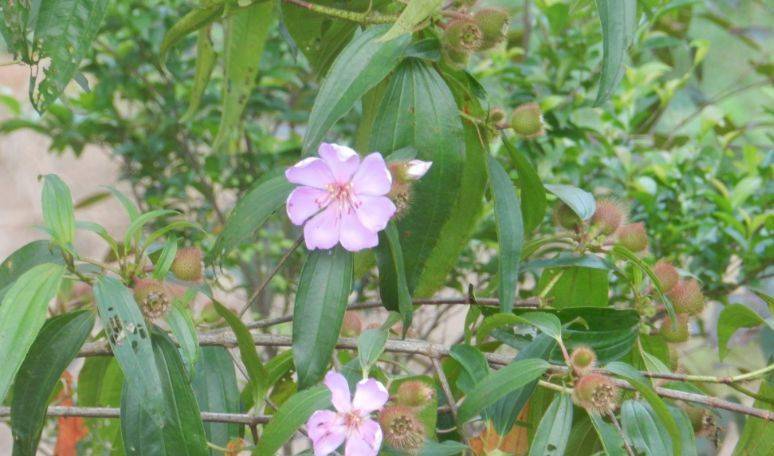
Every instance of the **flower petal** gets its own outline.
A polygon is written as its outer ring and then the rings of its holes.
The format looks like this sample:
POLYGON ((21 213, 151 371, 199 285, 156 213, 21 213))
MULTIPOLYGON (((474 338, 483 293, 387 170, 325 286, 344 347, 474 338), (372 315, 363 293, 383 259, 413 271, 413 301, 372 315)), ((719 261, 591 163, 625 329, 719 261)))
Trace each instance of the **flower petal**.
POLYGON ((376 232, 383 230, 389 221, 395 213, 397 209, 394 203, 388 198, 384 196, 364 196, 358 197, 357 215, 360 221, 367 229, 376 232))
POLYGON ((348 436, 345 448, 345 456, 375 456, 379 451, 382 441, 382 431, 379 425, 376 421, 369 419, 365 419, 357 429, 348 436))
POLYGON ((323 189, 329 184, 334 182, 334 177, 328 165, 322 160, 316 157, 308 157, 285 171, 285 175, 289 182, 313 187, 323 189))
POLYGON ((293 190, 289 196, 286 203, 286 211, 292 223, 296 225, 302 225, 307 219, 315 214, 325 207, 329 202, 329 192, 317 188, 306 186, 301 186, 293 190))
POLYGON ((331 392, 332 396, 332 403, 338 412, 345 413, 351 411, 350 392, 348 382, 344 376, 332 370, 325 375, 324 383, 331 392))
POLYGON ((339 207, 335 204, 331 204, 321 212, 309 219, 304 226, 304 238, 307 248, 311 250, 318 249, 329 249, 333 247, 338 243, 341 221, 339 214, 339 207))
POLYGON ((307 431, 309 436, 312 441, 314 450, 316 456, 324 456, 329 454, 336 450, 344 441, 347 434, 347 430, 339 415, 332 411, 328 410, 320 410, 313 413, 307 423, 307 431))
POLYGON ((318 149, 318 153, 322 159, 329 167, 335 180, 340 183, 345 183, 349 182, 353 174, 357 171, 360 164, 360 157, 354 150, 348 147, 329 143, 321 143, 318 149))
POLYGON ((353 408, 357 410, 362 414, 367 414, 380 409, 387 401, 389 397, 389 393, 383 385, 376 380, 370 378, 361 381, 357 384, 356 391, 352 403, 353 408))
POLYGON ((407 167, 407 174, 410 178, 415 180, 419 179, 425 175, 432 165, 432 161, 424 161, 415 159, 409 161, 407 167))
POLYGON ((374 247, 378 245, 378 236, 376 232, 369 229, 362 224, 355 211, 349 211, 344 214, 341 220, 339 238, 341 244, 347 251, 356 252, 368 248, 374 247))
POLYGON ((352 187, 355 194, 360 195, 366 195, 379 196, 387 194, 390 190, 392 186, 392 176, 381 154, 377 152, 374 152, 365 157, 351 181, 352 187))

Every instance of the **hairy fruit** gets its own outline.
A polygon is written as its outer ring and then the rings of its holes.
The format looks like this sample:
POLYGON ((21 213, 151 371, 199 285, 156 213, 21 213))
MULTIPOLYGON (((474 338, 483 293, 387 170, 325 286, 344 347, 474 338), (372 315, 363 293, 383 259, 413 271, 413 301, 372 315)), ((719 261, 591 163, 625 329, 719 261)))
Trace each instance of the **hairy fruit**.
POLYGON ((153 279, 136 279, 134 289, 134 297, 139 306, 141 311, 145 317, 152 320, 163 316, 169 308, 170 302, 170 298, 168 290, 163 282, 153 279))
POLYGON ((677 314, 674 323, 670 317, 668 316, 663 319, 661 324, 660 333, 667 342, 674 343, 678 343, 685 342, 689 338, 688 323, 688 314, 677 314))
POLYGON ((195 247, 185 247, 185 248, 178 250, 171 267, 171 270, 176 277, 185 281, 199 281, 202 277, 203 266, 202 259, 202 251, 195 247))
POLYGON ((604 375, 596 373, 589 373, 579 378, 576 383, 573 389, 573 399, 577 405, 586 409, 602 413, 606 413, 614 410, 617 405, 619 398, 619 391, 610 378, 604 375))
POLYGON ((471 52, 479 49, 482 44, 483 34, 479 26, 475 21, 467 19, 457 19, 448 24, 443 37, 443 46, 452 50, 460 52, 471 52))
POLYGON ((596 355, 594 351, 589 347, 585 346, 577 346, 573 351, 571 355, 571 362, 574 367, 580 370, 587 370, 593 368, 595 364, 596 360, 596 355))
POLYGON ((618 231, 618 243, 632 252, 640 252, 646 249, 648 245, 648 239, 644 224, 641 222, 621 226, 618 231))
POLYGON ((426 433, 423 425, 419 420, 413 410, 409 407, 398 405, 394 405, 383 408, 379 415, 379 423, 383 433, 385 443, 396 449, 405 451, 411 454, 417 454, 424 444, 426 433))
POLYGON ((398 404, 413 407, 423 407, 426 405, 433 399, 435 392, 433 388, 424 382, 417 380, 408 380, 401 383, 398 388, 395 397, 398 404))
POLYGON ((485 8, 475 13, 474 18, 480 29, 482 34, 481 44, 479 49, 489 49, 495 46, 501 42, 506 38, 510 19, 507 11, 499 8, 485 8))
POLYGON ((700 313, 704 307, 704 297, 698 282, 694 279, 680 280, 667 294, 675 308, 676 312, 694 315, 700 313))
POLYGON ((611 200, 604 200, 604 199, 597 202, 596 209, 591 220, 592 224, 598 228, 600 233, 607 235, 613 234, 618 229, 625 219, 625 212, 619 203, 611 200))
POLYGON ((510 126, 515 132, 521 136, 529 139, 541 136, 545 134, 543 123, 542 111, 540 107, 537 103, 532 102, 520 105, 512 112, 510 120, 510 126))
POLYGON ((658 279, 664 293, 668 293, 676 286, 680 279, 677 269, 670 263, 664 260, 659 260, 653 267, 653 272, 658 279))

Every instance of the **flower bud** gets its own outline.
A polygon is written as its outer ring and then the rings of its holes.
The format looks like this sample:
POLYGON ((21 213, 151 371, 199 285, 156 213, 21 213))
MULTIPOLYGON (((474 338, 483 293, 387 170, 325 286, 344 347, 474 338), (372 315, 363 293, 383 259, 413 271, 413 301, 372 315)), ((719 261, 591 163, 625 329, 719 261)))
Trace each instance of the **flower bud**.
POLYGON ((426 433, 423 424, 421 423, 412 409, 408 407, 400 405, 386 406, 379 414, 379 423, 383 433, 385 443, 394 448, 400 450, 413 454, 417 454, 422 447, 426 437, 426 433))
POLYGON ((654 266, 652 270, 659 281, 663 292, 667 293, 676 286, 680 278, 677 270, 670 262, 663 260, 659 260, 654 266))
POLYGON ((625 212, 622 208, 621 205, 611 200, 604 199, 597 202, 596 209, 591 220, 592 225, 596 226, 602 234, 607 235, 613 234, 620 226, 625 217, 625 212))
POLYGON ((596 354, 590 347, 584 346, 578 346, 573 351, 571 355, 571 362, 573 367, 582 371, 589 370, 594 367, 596 360, 596 354))
POLYGON ((201 279, 203 267, 202 260, 202 251, 195 247, 185 247, 185 248, 178 250, 171 267, 171 270, 176 277, 185 281, 197 281, 201 279))
POLYGON ((648 240, 644 225, 642 222, 630 224, 621 226, 618 231, 618 243, 632 252, 639 252, 645 250, 648 245, 648 240))
POLYGON ((553 220, 556 225, 566 229, 575 229, 580 223, 580 219, 574 211, 567 205, 561 202, 560 202, 554 207, 553 216, 553 220))
POLYGON ((514 110, 511 115, 510 124, 511 128, 518 134, 529 139, 541 136, 545 134, 543 123, 542 112, 540 106, 536 103, 527 103, 521 105, 514 110))
POLYGON ((475 21, 467 19, 457 19, 448 24, 443 37, 443 43, 444 47, 459 52, 469 52, 477 50, 481 46, 483 37, 482 31, 475 21))
POLYGON ((673 325, 672 319, 668 316, 663 319, 661 324, 660 333, 667 342, 674 343, 678 343, 685 342, 689 338, 688 323, 688 314, 677 314, 673 325))
POLYGON ((362 331, 362 321, 356 312, 350 311, 345 312, 340 334, 343 337, 355 337, 359 335, 362 331))
POLYGON ((152 320, 163 316, 168 310, 170 303, 170 299, 168 291, 163 282, 153 279, 136 279, 134 289, 134 297, 145 317, 152 320))
POLYGON ((392 162, 387 166, 392 176, 392 185, 389 197, 397 207, 397 216, 402 215, 409 206, 411 197, 411 189, 413 182, 421 178, 428 172, 432 165, 431 161, 414 160, 392 162))
POLYGON ((694 279, 690 279, 683 281, 678 281, 676 285, 667 294, 674 306, 677 313, 685 313, 695 315, 701 312, 704 307, 704 297, 698 282, 694 279))
POLYGON ((588 410, 606 413, 614 410, 617 405, 619 398, 619 391, 610 378, 604 375, 596 373, 589 373, 579 378, 576 383, 573 389, 573 397, 575 404, 588 410))
POLYGON ((433 388, 424 382, 417 380, 408 380, 401 383, 398 388, 395 397, 398 404, 410 407, 416 407, 420 408, 425 406, 433 399, 435 392, 433 388))
POLYGON ((498 107, 493 107, 495 108, 490 109, 488 119, 490 123, 499 127, 505 127, 506 114, 504 110, 498 107))
POLYGON ((423 177, 429 170, 432 165, 432 161, 425 161, 414 159, 407 162, 406 167, 406 174, 409 179, 413 180, 417 180, 423 177))
POLYGON ((474 17, 482 34, 482 42, 479 49, 489 49, 497 45, 505 39, 508 29, 510 19, 507 11, 499 8, 484 8, 477 12, 474 17))

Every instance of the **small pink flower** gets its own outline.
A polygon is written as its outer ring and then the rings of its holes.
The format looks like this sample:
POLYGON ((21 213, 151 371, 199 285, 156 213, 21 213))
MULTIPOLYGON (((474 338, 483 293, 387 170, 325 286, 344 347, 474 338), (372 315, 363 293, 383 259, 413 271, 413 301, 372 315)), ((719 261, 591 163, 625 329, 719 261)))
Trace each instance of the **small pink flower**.
POLYGON ((374 456, 378 453, 382 440, 382 431, 378 423, 370 418, 371 413, 381 409, 388 399, 389 393, 381 383, 373 379, 366 379, 358 382, 354 398, 350 398, 350 391, 345 376, 330 370, 326 375, 324 382, 331 392, 333 405, 336 411, 326 410, 317 410, 309 419, 307 423, 308 436, 312 439, 315 456, 324 456, 333 452, 346 441, 344 456, 374 456))
POLYGON ((288 197, 286 207, 289 218, 296 225, 304 225, 304 237, 307 249, 329 249, 340 243, 345 249, 353 252, 376 246, 378 242, 378 232, 384 229, 397 208, 387 196, 392 186, 392 177, 381 154, 377 152, 369 154, 361 161, 359 155, 350 148, 334 144, 322 143, 318 150, 319 157, 306 158, 287 170, 285 174, 289 182, 300 185, 288 197))

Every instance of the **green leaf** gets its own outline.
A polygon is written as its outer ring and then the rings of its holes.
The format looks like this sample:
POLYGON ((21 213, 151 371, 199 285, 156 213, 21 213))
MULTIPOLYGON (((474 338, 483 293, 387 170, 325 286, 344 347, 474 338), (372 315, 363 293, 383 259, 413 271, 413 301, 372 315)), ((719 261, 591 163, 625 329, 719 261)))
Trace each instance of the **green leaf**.
MULTIPOLYGON (((746 456, 751 455, 764 454, 774 447, 774 433, 771 432, 771 421, 755 417, 747 416, 741 435, 734 451, 733 456, 746 456)), ((764 398, 769 398, 774 397, 774 384, 768 379, 764 379, 761 383, 758 391, 758 395, 764 398)), ((757 408, 773 411, 774 409, 770 401, 764 401, 759 399, 755 401, 754 406, 757 408)))
POLYGON ((165 319, 170 328, 175 339, 180 348, 180 353, 183 358, 187 372, 192 373, 197 359, 200 352, 198 337, 191 312, 187 306, 188 302, 178 299, 174 299, 165 317, 165 319))
POLYGON ((539 359, 525 359, 516 361, 490 374, 475 386, 467 395, 458 412, 458 416, 461 422, 466 422, 487 407, 495 403, 498 399, 538 378, 548 369, 549 365, 546 361, 539 359))
POLYGON ((358 338, 357 346, 358 350, 358 356, 361 367, 365 375, 369 371, 372 365, 374 365, 383 352, 388 338, 388 330, 381 328, 372 328, 362 332, 358 338))
POLYGON ((524 232, 531 233, 542 222, 547 208, 546 192, 542 182, 538 176, 536 171, 525 155, 517 150, 503 134, 502 138, 503 146, 508 153, 512 161, 515 165, 519 176, 519 185, 521 192, 521 210, 524 223, 524 232))
POLYGON ((124 249, 128 251, 133 241, 137 244, 139 244, 139 240, 144 226, 155 219, 175 214, 177 214, 177 212, 173 210, 166 210, 160 209, 144 213, 135 218, 126 229, 124 236, 124 249))
MULTIPOLYGON (((50 63, 45 71, 45 79, 37 85, 37 90, 30 90, 32 103, 37 111, 42 112, 58 98, 70 81, 77 75, 81 61, 91 49, 109 4, 108 0, 40 0, 34 38, 40 57, 50 58, 50 63)), ((35 82, 33 77, 32 85, 34 88, 35 82)))
POLYGON ((216 311, 227 323, 235 334, 242 361, 245 366, 253 393, 254 404, 261 404, 263 401, 263 395, 268 385, 266 383, 268 375, 265 368, 258 355, 252 336, 247 328, 237 315, 216 301, 212 301, 216 311))
MULTIPOLYGON (((239 391, 234 366, 228 351, 223 347, 202 347, 200 356, 195 366, 192 387, 198 403, 203 412, 240 413, 239 391)), ((204 429, 208 441, 221 447, 225 447, 231 439, 239 436, 241 425, 225 423, 205 422, 204 429)), ((211 456, 216 456, 222 453, 211 448, 210 452, 211 456)))
POLYGON ((213 247, 208 256, 208 260, 212 260, 231 251, 242 243, 255 238, 258 231, 270 216, 283 206, 294 185, 288 182, 284 175, 279 175, 259 181, 256 185, 241 198, 229 216, 223 231, 219 234, 213 247))
POLYGON ((609 99, 625 72, 624 63, 627 49, 631 43, 635 29, 637 4, 636 0, 596 0, 598 13, 600 17, 603 37, 603 60, 598 92, 595 105, 600 105, 609 99))
POLYGON ((427 441, 420 452, 420 456, 455 456, 461 454, 469 448, 467 445, 453 440, 447 440, 442 442, 427 441))
POLYGON ((177 239, 175 236, 171 236, 166 242, 154 266, 153 277, 158 280, 163 280, 166 276, 170 269, 176 255, 178 247, 177 243, 177 239))
POLYGON ((398 310, 402 316, 404 333, 409 329, 413 316, 413 304, 408 287, 406 276, 402 249, 400 242, 396 225, 391 221, 385 230, 379 233, 379 245, 376 251, 376 256, 379 273, 379 291, 382 304, 389 310, 398 310))
POLYGON ((440 7, 443 2, 442 0, 410 0, 392 26, 379 40, 383 42, 391 40, 403 35, 412 33, 417 26, 426 19, 430 17, 440 7))
POLYGON ((3 402, 14 378, 34 340, 45 322, 48 305, 59 289, 65 271, 64 266, 46 263, 31 268, 20 276, 5 294, 0 305, 0 358, 4 367, 0 370, 0 403, 3 402))
POLYGON ((605 452, 608 456, 626 456, 627 452, 624 448, 624 442, 621 436, 612 424, 605 422, 599 414, 595 412, 589 412, 589 416, 594 427, 604 448, 605 452))
POLYGON ((334 123, 350 110, 361 97, 385 78, 401 60, 403 53, 410 41, 410 37, 405 36, 383 43, 377 40, 384 32, 387 26, 376 26, 367 29, 358 35, 341 51, 331 67, 319 90, 312 109, 302 147, 304 155, 309 155, 315 152, 317 147, 334 123))
POLYGON ((670 406, 668 407, 680 430, 682 445, 682 456, 697 456, 698 452, 696 447, 695 434, 692 422, 686 411, 675 406, 670 406))
POLYGON ((572 427, 573 409, 573 403, 568 394, 557 394, 541 420, 530 448, 529 456, 560 456, 564 454, 566 449, 572 427))
POLYGON ((519 315, 504 313, 498 313, 486 317, 479 327, 476 337, 479 343, 484 342, 487 336, 494 330, 503 326, 510 326, 521 323, 530 325, 535 327, 553 339, 558 340, 561 338, 561 323, 559 318, 555 315, 543 312, 530 312, 519 315))
POLYGON ((121 403, 121 425, 124 447, 128 455, 208 455, 205 433, 197 400, 189 383, 177 349, 172 341, 163 333, 153 333, 152 340, 155 368, 160 375, 160 382, 157 386, 163 391, 163 408, 161 414, 150 418, 148 408, 143 405, 147 399, 127 381, 124 385, 121 403), (162 423, 155 423, 160 419, 162 423))
POLYGON ((217 54, 214 49, 210 36, 210 27, 200 29, 197 35, 197 53, 193 81, 189 98, 189 104, 186 111, 181 118, 181 122, 186 122, 192 119, 196 114, 201 103, 202 98, 205 92, 213 70, 217 62, 217 54))
MULTIPOLYGON (((201 8, 194 8, 185 15, 168 30, 165 34, 159 50, 159 61, 164 62, 170 49, 184 38, 190 33, 197 30, 204 29, 210 24, 220 17, 223 11, 223 4, 214 4, 201 8)), ((201 54, 197 58, 197 75, 198 73, 198 58, 201 54)))
POLYGON ((75 231, 75 223, 72 199, 69 187, 56 175, 50 174, 45 176, 45 181, 42 194, 42 205, 44 222, 51 234, 54 241, 65 247, 73 243, 75 231))
POLYGON ((510 178, 507 173, 496 159, 489 157, 488 162, 489 177, 494 201, 494 209, 498 241, 499 288, 500 310, 507 313, 512 310, 518 284, 518 271, 524 239, 524 229, 519 200, 510 178))
POLYGON ((329 390, 323 386, 319 386, 302 391, 297 392, 281 405, 276 413, 265 427, 263 434, 257 445, 256 454, 260 456, 274 456, 281 448, 308 419, 313 412, 330 407, 331 401, 331 395, 329 390))
POLYGON ((463 393, 467 393, 472 390, 474 386, 490 374, 489 366, 485 357, 479 349, 467 344, 458 344, 451 347, 449 354, 451 358, 457 361, 463 368, 458 377, 456 385, 463 393))
MULTIPOLYGON (((119 407, 124 376, 119 365, 113 356, 97 356, 87 358, 78 376, 77 389, 77 405, 88 407, 119 407)), ((106 418, 87 418, 85 422, 90 431, 91 441, 91 448, 95 454, 104 454, 108 452, 112 454, 123 454, 119 420, 106 418)))
POLYGON ((541 289, 553 283, 552 289, 545 296, 550 299, 552 307, 560 309, 578 307, 608 307, 608 297, 609 271, 603 269, 582 267, 570 267, 568 268, 555 268, 545 269, 541 275, 538 287, 541 289))
POLYGON ((664 432, 658 424, 658 418, 651 407, 644 401, 628 400, 623 403, 621 410, 621 415, 622 427, 626 435, 630 440, 634 448, 648 456, 655 456, 679 454, 672 451, 670 437, 664 432))
POLYGON ((63 372, 75 357, 83 344, 87 339, 94 324, 95 316, 91 311, 85 310, 61 315, 50 319, 45 323, 30 349, 16 376, 11 407, 11 422, 14 441, 14 455, 35 455, 44 424, 49 400, 63 372))
POLYGON ((755 327, 764 323, 764 319, 748 307, 742 304, 737 303, 726 305, 720 312, 717 322, 718 345, 719 357, 721 361, 728 353, 728 342, 736 331, 741 328, 748 328, 755 327))
POLYGON ((629 365, 621 362, 613 362, 606 365, 606 368, 611 372, 624 379, 637 389, 642 396, 652 407, 652 411, 666 429, 670 437, 673 454, 677 455, 681 455, 681 445, 682 441, 680 431, 673 417, 670 413, 665 402, 661 398, 653 389, 649 383, 639 372, 629 365))
MULTIPOLYGON (((629 354, 638 336, 640 319, 639 314, 633 310, 622 310, 610 308, 579 307, 558 311, 557 315, 564 326, 574 321, 572 325, 565 327, 562 331, 563 337, 569 350, 581 345, 591 347, 595 352, 601 364, 620 359, 629 354)), ((563 358, 559 350, 555 350, 551 357, 552 361, 563 362, 563 358)))
POLYGON ((62 264, 63 260, 62 256, 52 249, 50 242, 45 240, 37 240, 24 245, 15 251, 0 264, 0 300, 19 277, 33 267, 45 263, 62 264))
POLYGON ((574 186, 548 184, 544 187, 556 196, 568 206, 583 220, 590 220, 596 209, 596 203, 592 194, 574 186))
POLYGON ((130 223, 140 216, 140 211, 132 201, 123 193, 114 187, 112 186, 105 186, 106 189, 117 199, 124 209, 129 217, 130 223))
POLYGON ((230 15, 225 21, 224 64, 224 88, 222 114, 217 134, 213 142, 212 149, 216 152, 234 152, 240 133, 239 123, 252 91, 255 86, 259 68, 259 64, 268 35, 276 15, 274 1, 267 1, 255 3, 230 15))
POLYGON ((298 376, 298 389, 306 389, 320 380, 325 372, 337 341, 347 304, 347 299, 352 289, 353 255, 338 246, 331 250, 317 250, 310 252, 302 271, 296 296, 293 315, 293 348, 294 362, 298 376))

